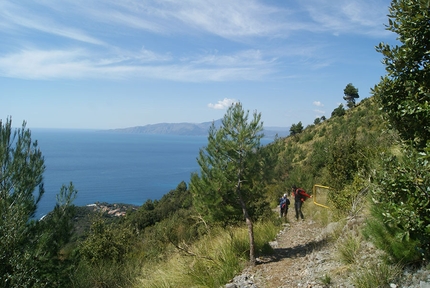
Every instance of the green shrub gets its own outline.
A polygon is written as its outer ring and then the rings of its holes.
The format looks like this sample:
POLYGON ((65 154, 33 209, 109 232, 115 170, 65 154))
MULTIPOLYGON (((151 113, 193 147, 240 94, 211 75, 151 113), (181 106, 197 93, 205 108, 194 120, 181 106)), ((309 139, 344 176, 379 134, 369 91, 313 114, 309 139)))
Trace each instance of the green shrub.
POLYGON ((329 200, 333 207, 336 208, 336 212, 340 215, 344 216, 349 214, 350 215, 355 215, 361 211, 366 200, 365 196, 368 190, 368 185, 359 175, 355 175, 352 183, 345 186, 343 190, 341 191, 330 190, 329 195, 329 200))
POLYGON ((303 133, 303 135, 301 135, 299 142, 300 143, 302 144, 310 141, 313 139, 315 133, 311 132, 305 132, 307 133, 303 133))
POLYGON ((400 237, 404 232, 403 230, 384 222, 384 217, 383 215, 384 211, 375 211, 375 209, 380 209, 378 206, 372 207, 374 216, 368 219, 363 230, 363 236, 372 241, 375 245, 375 246, 384 251, 395 261, 399 261, 403 263, 410 263, 420 261, 420 254, 417 249, 419 242, 410 238, 400 237))
POLYGON ((372 213, 374 220, 369 224, 370 230, 369 234, 381 245, 381 248, 386 250, 397 261, 417 261, 420 256, 423 259, 429 259, 430 255, 430 219, 429 215, 430 211, 428 188, 430 185, 430 164, 425 153, 416 153, 413 149, 405 148, 403 156, 398 157, 394 156, 383 156, 381 168, 375 170, 374 178, 375 188, 372 192, 372 198, 373 202, 372 213), (379 239, 385 234, 388 240, 379 239))
POLYGON ((79 252, 81 257, 86 261, 93 264, 101 263, 105 261, 119 262, 123 262, 132 248, 133 240, 135 238, 131 229, 126 226, 116 226, 112 224, 106 224, 102 218, 96 218, 92 224, 90 232, 88 236, 79 246, 79 252))

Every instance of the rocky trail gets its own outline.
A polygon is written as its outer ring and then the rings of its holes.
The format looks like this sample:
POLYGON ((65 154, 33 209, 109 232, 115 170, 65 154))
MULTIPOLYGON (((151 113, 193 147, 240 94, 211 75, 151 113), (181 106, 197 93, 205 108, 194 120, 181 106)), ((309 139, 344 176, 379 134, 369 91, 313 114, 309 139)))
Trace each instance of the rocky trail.
MULTIPOLYGON (((347 233, 353 233, 360 221, 351 218, 343 227, 338 227, 339 223, 332 223, 324 226, 312 220, 298 221, 290 219, 290 222, 284 224, 283 229, 270 244, 274 249, 274 255, 258 258, 256 266, 247 268, 240 274, 224 287, 229 288, 273 288, 302 287, 310 288, 337 287, 355 287, 351 277, 357 272, 355 266, 343 264, 337 255, 337 247, 342 238, 335 241, 329 240, 331 235, 340 229, 347 230, 347 233)), ((392 283, 388 286, 383 287, 397 288, 404 287, 410 288, 415 287, 430 288, 430 272, 426 269, 421 269, 417 271, 404 270, 398 283, 392 283)), ((356 257, 359 266, 363 267, 375 260, 380 252, 371 243, 362 241, 360 245, 360 252, 356 257)))

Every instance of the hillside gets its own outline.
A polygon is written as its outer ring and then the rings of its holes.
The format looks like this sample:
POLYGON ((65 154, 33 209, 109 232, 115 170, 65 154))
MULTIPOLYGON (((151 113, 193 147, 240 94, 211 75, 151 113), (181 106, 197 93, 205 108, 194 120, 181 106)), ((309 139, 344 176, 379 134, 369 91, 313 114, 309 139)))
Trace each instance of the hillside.
MULTIPOLYGON (((283 287, 417 287, 430 287, 430 266, 423 266, 395 260, 385 251, 379 248, 372 233, 376 233, 367 227, 374 219, 371 213, 371 195, 369 191, 373 184, 364 178, 374 177, 373 170, 382 152, 398 151, 398 135, 389 129, 373 98, 362 100, 356 107, 345 111, 343 116, 335 116, 317 125, 310 125, 300 134, 281 139, 271 148, 278 153, 279 182, 268 188, 268 193, 274 199, 294 183, 304 187, 309 191, 313 191, 313 185, 320 184, 336 188, 329 190, 331 194, 325 203, 330 209, 324 208, 315 204, 309 199, 305 204, 305 221, 297 221, 294 217, 294 205, 290 206, 288 219, 274 240, 270 243, 274 251, 273 255, 260 255, 256 267, 248 267, 226 284, 225 288, 246 287, 264 287, 268 288, 283 287), (345 169, 353 169, 355 173, 347 174, 345 169), (352 160, 360 166, 350 165, 352 160), (335 196, 341 192, 343 197, 335 196)), ((398 242, 398 239, 390 239, 390 234, 384 234, 384 245, 389 246, 391 241, 398 242)), ((406 250, 405 245, 399 244, 406 250)))
MULTIPOLYGON (((76 287, 255 287, 428 287, 430 280, 420 249, 427 239, 419 240, 403 237, 398 226, 388 226, 376 216, 381 215, 376 209, 381 203, 378 193, 389 191, 398 184, 407 183, 401 190, 404 196, 411 185, 426 185, 425 174, 411 177, 408 171, 422 171, 415 166, 392 173, 383 166, 383 156, 393 154, 399 159, 404 158, 397 133, 390 130, 373 98, 363 100, 353 108, 332 114, 331 118, 314 125, 310 125, 298 134, 279 138, 265 146, 254 148, 250 154, 259 176, 255 182, 256 188, 246 198, 252 216, 256 263, 250 263, 249 233, 237 205, 221 215, 228 220, 216 222, 198 210, 195 191, 189 183, 182 182, 159 200, 149 200, 139 207, 116 204, 98 203, 90 207, 58 209, 38 223, 44 228, 54 225, 74 230, 70 241, 52 256, 54 267, 42 257, 38 263, 48 263, 44 267, 49 277, 57 273, 51 286, 76 287), (292 185, 300 186, 315 197, 304 204, 304 220, 297 221, 294 216, 294 203, 290 207, 287 220, 279 217, 278 205, 280 196, 285 193, 290 194, 292 185), (58 216, 65 211, 74 215, 59 222, 58 216), (316 184, 324 186, 321 190, 313 189, 316 184)), ((213 201, 216 212, 227 206, 222 202, 213 201)), ((214 192, 205 186, 203 191, 216 196, 219 189, 214 192)), ((226 176, 225 166, 220 167, 219 175, 226 176)), ((202 208, 206 208, 212 203, 205 203, 202 208)), ((386 158, 393 163, 393 158, 386 158)))

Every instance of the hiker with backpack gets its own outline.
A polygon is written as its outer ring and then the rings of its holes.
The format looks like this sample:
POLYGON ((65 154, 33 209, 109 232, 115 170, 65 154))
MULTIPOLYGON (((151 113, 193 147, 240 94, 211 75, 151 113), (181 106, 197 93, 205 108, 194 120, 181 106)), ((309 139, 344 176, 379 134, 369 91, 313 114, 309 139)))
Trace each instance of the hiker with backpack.
POLYGON ((280 198, 280 217, 286 217, 287 215, 288 209, 289 204, 290 206, 290 201, 287 197, 287 194, 284 194, 283 197, 280 198))
POLYGON ((301 210, 303 204, 306 199, 312 197, 312 195, 307 194, 305 190, 302 188, 297 188, 294 184, 292 187, 292 197, 294 197, 295 203, 295 205, 296 219, 299 220, 299 215, 303 221, 304 220, 304 216, 301 210))

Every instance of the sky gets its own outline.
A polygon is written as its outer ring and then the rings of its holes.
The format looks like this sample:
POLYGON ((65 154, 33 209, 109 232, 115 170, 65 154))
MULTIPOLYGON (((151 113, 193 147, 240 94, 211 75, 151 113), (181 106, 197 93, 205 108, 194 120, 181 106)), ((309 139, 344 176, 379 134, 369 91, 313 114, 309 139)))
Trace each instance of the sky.
POLYGON ((0 8, 0 119, 12 118, 13 126, 20 126, 25 119, 29 128, 114 129, 161 123, 200 123, 221 119, 232 102, 241 102, 245 111, 261 113, 261 119, 265 127, 288 127, 299 122, 306 126, 321 116, 330 118, 331 112, 341 104, 345 104, 343 90, 349 82, 359 89, 359 101, 371 96, 371 89, 386 72, 381 60, 383 56, 373 48, 381 42, 395 44, 396 35, 386 30, 389 1, 385 0, 182 0, 27 0, 17 1, 1 0, 0 8))

